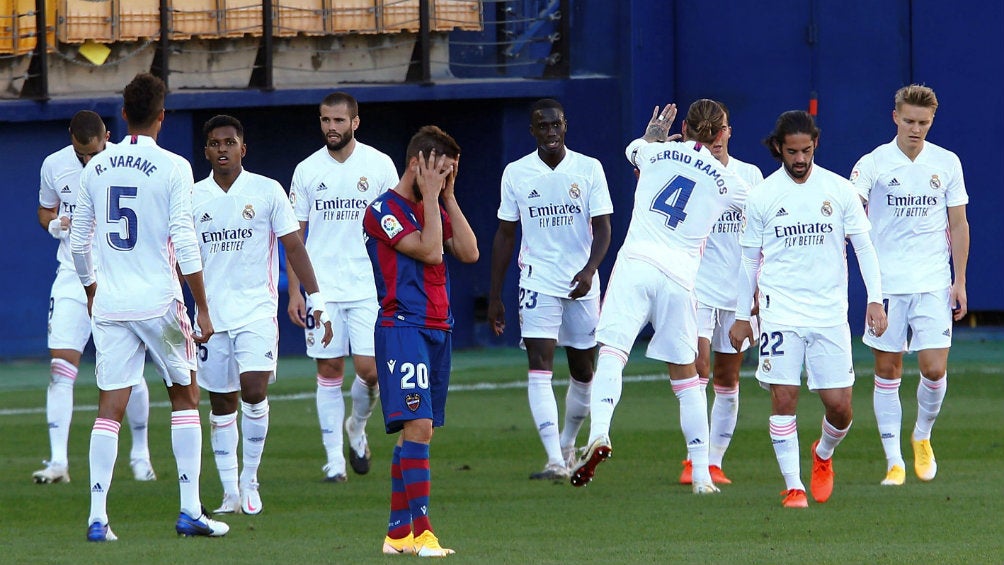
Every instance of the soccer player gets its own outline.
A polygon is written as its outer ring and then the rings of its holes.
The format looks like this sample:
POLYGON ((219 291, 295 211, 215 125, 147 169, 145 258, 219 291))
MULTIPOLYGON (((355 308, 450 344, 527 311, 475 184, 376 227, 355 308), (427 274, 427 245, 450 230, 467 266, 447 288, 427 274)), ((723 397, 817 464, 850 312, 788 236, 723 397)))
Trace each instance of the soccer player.
MULTIPOLYGON (((69 246, 70 225, 80 185, 79 176, 88 161, 107 147, 109 134, 100 116, 90 110, 81 110, 72 117, 69 129, 72 144, 50 155, 43 161, 40 178, 38 218, 41 225, 58 241, 57 259, 59 264, 51 290, 49 306, 48 343, 51 357, 46 406, 51 453, 43 468, 33 473, 35 483, 69 482, 67 445, 73 409, 73 391, 83 350, 90 336, 91 326, 87 308, 87 300, 74 268, 69 246)), ((130 461, 135 480, 150 481, 157 479, 151 464, 148 445, 149 393, 146 381, 141 379, 134 387, 126 408, 132 439, 130 461)))
POLYGON ((207 516, 200 502, 199 484, 201 465, 202 430, 198 408, 199 390, 195 379, 196 343, 204 343, 214 333, 206 298, 191 209, 192 173, 188 161, 157 146, 156 141, 164 119, 165 82, 148 73, 140 73, 124 88, 122 113, 129 133, 122 142, 92 158, 80 176, 81 189, 71 226, 70 245, 77 274, 84 286, 93 325, 99 405, 90 440, 90 480, 91 504, 87 540, 96 542, 117 540, 108 524, 107 499, 117 452, 119 427, 133 386, 142 380, 145 357, 148 353, 165 381, 172 408, 171 433, 179 480, 181 510, 174 529, 182 536, 224 536, 230 527, 207 516), (193 334, 178 279, 179 272, 184 276, 196 304, 199 333, 193 334), (94 262, 102 267, 95 275, 94 262))
POLYGON ((206 344, 199 347, 198 383, 210 393, 211 442, 224 492, 222 506, 213 512, 257 514, 263 509, 257 475, 269 427, 268 383, 275 381, 278 337, 277 315, 278 240, 285 246, 288 259, 310 296, 315 323, 324 328, 322 344, 330 343, 332 332, 309 258, 299 235, 299 227, 286 194, 278 182, 243 169, 242 160, 247 151, 242 123, 230 115, 217 115, 205 123, 203 130, 206 142, 205 155, 212 168, 210 176, 194 185, 193 214, 204 270, 206 293, 215 332, 206 344), (236 426, 238 406, 242 412, 241 427, 243 434, 243 468, 238 478, 237 448, 240 435, 236 426))
POLYGON ((529 360, 528 391, 530 409, 548 459, 543 471, 531 474, 530 479, 567 479, 574 459, 576 437, 589 411, 589 399, 596 349, 595 330, 599 315, 600 283, 597 270, 609 246, 611 233, 610 218, 613 209, 602 165, 595 159, 573 151, 564 146, 567 124, 562 106, 554 99, 542 99, 531 105, 530 132, 537 142, 536 151, 506 166, 502 177, 498 227, 493 244, 488 320, 497 336, 505 330, 505 309, 501 297, 504 278, 514 250, 517 221, 521 227, 519 305, 521 338, 529 360), (564 345, 571 378, 565 400, 564 427, 558 430, 558 405, 551 385, 555 347, 564 345))
POLYGON ((307 251, 312 259, 323 296, 330 302, 322 306, 333 322, 334 338, 330 344, 324 346, 300 290, 300 281, 293 269, 288 269, 289 315, 294 323, 304 328, 308 355, 317 361, 316 404, 327 462, 323 467, 325 481, 339 483, 347 480, 342 431, 343 422, 349 441, 349 463, 357 474, 366 474, 370 467, 370 455, 365 428, 379 394, 373 354, 373 333, 378 307, 373 272, 366 257, 361 223, 364 210, 375 198, 398 183, 396 167, 388 156, 356 139, 354 134, 360 123, 357 100, 343 92, 335 92, 324 98, 319 107, 321 129, 326 145, 298 164, 294 172, 290 192, 296 216, 305 235, 307 251), (346 355, 351 354, 356 374, 351 386, 352 414, 346 419, 342 388, 346 355))
POLYGON ((429 520, 431 483, 430 446, 434 428, 445 424, 445 409, 451 369, 451 337, 453 318, 450 304, 449 275, 443 251, 468 264, 479 258, 476 236, 459 206, 454 192, 461 149, 455 140, 436 126, 424 126, 411 138, 406 151, 406 169, 398 185, 375 200, 366 210, 363 225, 368 238, 366 245, 377 284, 380 310, 374 338, 382 409, 387 434, 398 434, 391 465, 391 508, 383 554, 416 554, 422 557, 443 557, 455 551, 441 547, 429 520))
POLYGON ((818 394, 825 409, 821 438, 812 444, 813 467, 810 488, 816 502, 825 503, 832 494, 834 478, 832 463, 833 451, 846 435, 852 423, 852 388, 854 376, 847 308, 846 237, 852 242, 868 294, 866 326, 879 336, 887 327, 881 302, 881 284, 877 257, 868 235, 870 225, 850 182, 812 162, 820 133, 811 115, 801 110, 782 113, 765 144, 782 166, 752 190, 745 209, 746 219, 740 238, 743 253, 735 322, 729 332, 733 348, 754 337, 750 321, 755 287, 759 284, 759 306, 760 326, 758 380, 771 391, 772 413, 769 419, 770 436, 786 487, 782 504, 790 508, 807 508, 807 498, 800 474, 796 415, 803 363, 808 374, 807 387, 818 394))
POLYGON ((872 235, 881 270, 883 300, 889 320, 889 329, 882 337, 866 333, 862 341, 872 348, 875 360, 874 409, 888 468, 883 485, 902 485, 906 478, 900 442, 902 407, 899 395, 904 352, 917 352, 920 376, 917 394, 918 414, 911 438, 915 472, 923 482, 935 478, 938 468, 929 439, 947 390, 947 365, 952 332, 952 320, 961 320, 967 313, 966 276, 970 239, 966 208, 968 201, 960 160, 953 152, 926 141, 939 103, 932 88, 912 84, 896 91, 892 116, 898 130, 895 139, 862 157, 854 167, 850 177, 867 206, 867 214, 874 227, 872 235))
MULTIPOLYGON (((723 457, 731 441, 737 420, 739 403, 739 376, 744 352, 750 344, 745 342, 740 350, 734 349, 727 336, 735 317, 737 291, 735 274, 739 269, 741 253, 738 239, 742 216, 741 210, 728 209, 719 217, 707 239, 694 287, 697 300, 698 344, 696 367, 703 390, 713 380, 714 400, 710 413, 709 472, 715 484, 732 484, 722 469, 723 457), (712 353, 714 357, 712 380, 712 353)), ((763 180, 763 174, 755 165, 741 161, 729 154, 728 143, 732 133, 728 108, 719 102, 725 114, 724 132, 710 147, 711 152, 727 169, 740 176, 751 188, 763 180)), ((684 461, 679 483, 692 485, 692 462, 688 459, 684 461)))
POLYGON ((724 133, 725 115, 721 105, 704 98, 691 104, 682 128, 683 141, 666 142, 677 109, 673 103, 654 110, 643 137, 632 141, 626 148, 627 159, 640 171, 630 224, 607 289, 597 331, 600 350, 591 395, 591 422, 588 450, 571 474, 571 483, 579 487, 591 481, 597 465, 613 454, 609 434, 613 413, 622 393, 622 372, 635 339, 646 323, 652 323, 654 330, 646 356, 666 362, 672 388, 679 401, 681 426, 692 466, 692 490, 696 495, 719 492, 709 475, 707 398, 700 385, 695 363, 698 338, 693 288, 704 242, 718 219, 727 208, 740 209, 750 187, 739 177, 725 168, 708 149, 724 133))

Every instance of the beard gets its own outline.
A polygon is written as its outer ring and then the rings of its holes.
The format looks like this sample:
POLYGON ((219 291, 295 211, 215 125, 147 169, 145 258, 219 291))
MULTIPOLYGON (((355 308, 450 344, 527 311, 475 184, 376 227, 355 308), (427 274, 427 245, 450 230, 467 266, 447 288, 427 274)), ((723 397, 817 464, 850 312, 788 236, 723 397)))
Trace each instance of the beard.
POLYGON ((423 202, 423 196, 419 188, 418 184, 416 179, 412 186, 412 192, 416 202, 423 202))
POLYGON ((784 167, 789 176, 795 179, 802 179, 806 177, 811 169, 812 163, 811 161, 806 164, 805 168, 796 171, 793 166, 789 166, 785 163, 784 167))
POLYGON ((350 128, 346 133, 340 137, 340 141, 334 143, 328 142, 326 135, 325 140, 326 146, 329 151, 338 151, 345 147, 348 143, 352 141, 354 137, 353 131, 350 128))

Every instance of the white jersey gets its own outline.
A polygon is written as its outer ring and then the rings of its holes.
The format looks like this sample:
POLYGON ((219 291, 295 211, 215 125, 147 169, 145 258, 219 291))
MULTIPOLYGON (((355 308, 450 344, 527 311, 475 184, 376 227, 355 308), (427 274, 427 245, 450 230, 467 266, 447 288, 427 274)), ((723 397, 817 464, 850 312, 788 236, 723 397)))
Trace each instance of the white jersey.
POLYGON ((932 143, 925 142, 921 151, 913 162, 904 154, 893 140, 862 157, 854 167, 850 179, 861 197, 867 200, 867 214, 874 227, 871 237, 879 259, 883 292, 890 294, 912 294, 937 291, 951 286, 949 229, 947 207, 967 205, 968 201, 960 160, 955 154, 932 143))
MULTIPOLYGON (((39 206, 46 208, 57 208, 57 218, 66 216, 72 220, 75 205, 80 188, 80 174, 84 167, 77 156, 73 146, 69 145, 58 151, 51 154, 43 161, 40 173, 39 206)), ((69 246, 69 238, 59 240, 57 252, 57 259, 59 263, 59 269, 75 270, 69 246)), ((107 142, 106 149, 114 146, 111 142, 107 142)))
POLYGON ((759 314, 763 321, 795 327, 830 327, 847 323, 848 276, 846 258, 846 236, 870 231, 870 224, 854 189, 847 180, 814 163, 804 184, 795 183, 782 166, 752 190, 745 209, 746 219, 740 238, 741 246, 761 249, 763 255, 759 278, 759 314))
MULTIPOLYGON (((613 208, 604 172, 599 160, 567 149, 565 156, 554 170, 539 158, 536 151, 506 166, 501 180, 501 201, 497 217, 504 221, 520 222, 522 234, 518 263, 520 270, 520 287, 551 296, 568 297, 571 279, 587 264, 593 240, 591 218, 612 214, 613 208)), ((600 281, 597 273, 585 298, 597 298, 600 294, 600 281)))
POLYGON ((619 254, 648 262, 688 290, 693 289, 704 243, 715 223, 725 210, 731 208, 739 213, 749 191, 749 185, 734 173, 726 169, 704 145, 693 141, 658 143, 650 143, 638 138, 626 147, 626 156, 640 171, 630 225, 619 254))
MULTIPOLYGON (((697 298, 700 303, 714 308, 735 311, 738 293, 738 282, 737 275, 740 271, 741 249, 739 242, 739 234, 743 217, 742 212, 734 209, 728 209, 718 218, 707 239, 694 287, 697 298)), ((758 185, 764 178, 759 168, 730 156, 726 169, 738 175, 751 187, 758 185)))
POLYGON ((390 158, 376 149, 357 140, 352 154, 342 164, 331 157, 326 147, 317 151, 296 166, 290 189, 290 197, 297 220, 309 223, 306 246, 314 267, 320 289, 328 300, 340 302, 353 301, 377 297, 372 266, 365 248, 362 221, 364 211, 377 196, 393 188, 399 180, 395 166, 390 158))
POLYGON ((193 216, 203 263, 206 292, 214 328, 218 331, 237 329, 257 320, 275 318, 278 307, 278 238, 298 230, 299 226, 285 192, 277 181, 243 169, 227 192, 211 176, 195 184, 193 195, 193 216))
POLYGON ((102 268, 97 274, 97 292, 93 306, 93 316, 114 321, 144 320, 162 316, 175 301, 183 301, 175 264, 187 275, 202 270, 191 213, 192 173, 190 165, 185 159, 158 146, 153 138, 134 135, 92 158, 80 176, 81 190, 78 196, 70 236, 71 252, 76 255, 94 254, 102 268))

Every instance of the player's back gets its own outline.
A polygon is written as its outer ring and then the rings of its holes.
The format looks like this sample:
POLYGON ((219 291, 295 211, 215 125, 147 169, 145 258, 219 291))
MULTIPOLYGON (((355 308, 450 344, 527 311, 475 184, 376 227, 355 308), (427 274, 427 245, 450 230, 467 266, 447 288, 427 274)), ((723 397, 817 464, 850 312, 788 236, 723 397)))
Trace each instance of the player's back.
POLYGON ((692 289, 700 261, 701 249, 714 224, 728 207, 740 209, 749 190, 748 184, 721 164, 706 147, 693 141, 661 143, 647 143, 637 140, 628 146, 626 154, 640 170, 631 222, 620 253, 650 262, 685 287, 692 289))
POLYGON ((162 315, 173 301, 182 299, 175 268, 176 260, 189 261, 199 261, 191 215, 191 191, 193 182, 190 165, 183 158, 157 146, 152 137, 130 136, 118 145, 94 157, 81 175, 81 185, 93 213, 94 223, 93 249, 102 266, 98 276, 98 289, 94 305, 94 316, 116 320, 140 320, 162 315))

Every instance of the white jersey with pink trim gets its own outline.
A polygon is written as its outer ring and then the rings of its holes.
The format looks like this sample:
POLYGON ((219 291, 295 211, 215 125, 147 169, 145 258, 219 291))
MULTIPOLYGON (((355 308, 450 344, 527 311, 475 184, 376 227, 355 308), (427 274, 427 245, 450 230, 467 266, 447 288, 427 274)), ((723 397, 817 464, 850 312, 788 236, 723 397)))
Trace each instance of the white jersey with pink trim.
MULTIPOLYGON (((735 209, 728 209, 718 218, 707 239, 694 287, 697 298, 701 304, 719 309, 735 311, 738 292, 738 273, 740 272, 741 252, 739 237, 743 216, 742 212, 735 209)), ((730 156, 726 169, 739 175, 751 188, 763 181, 763 175, 758 167, 730 156)))
POLYGON ((372 265, 365 249, 362 221, 364 211, 375 198, 396 186, 399 180, 393 161, 385 154, 357 140, 351 155, 342 163, 332 158, 324 146, 296 166, 290 189, 290 198, 298 221, 309 223, 306 239, 306 246, 314 267, 318 283, 327 300, 338 302, 354 301, 377 297, 372 265))
POLYGON ((190 164, 183 158, 158 146, 152 137, 132 135, 92 158, 81 174, 81 188, 74 212, 70 236, 71 252, 75 255, 93 254, 101 269, 97 274, 97 291, 93 306, 93 316, 115 321, 144 320, 162 316, 173 303, 183 301, 176 264, 184 275, 200 271, 202 266, 191 213, 193 178, 190 164))
POLYGON ((214 328, 218 331, 237 329, 257 320, 275 318, 278 307, 278 238, 298 230, 299 226, 285 192, 277 181, 243 169, 228 191, 224 191, 211 176, 195 184, 193 196, 193 216, 203 263, 206 292, 214 328))
POLYGON ((883 292, 887 294, 910 294, 938 291, 951 285, 949 228, 947 208, 966 205, 968 201, 960 160, 954 153, 926 141, 921 151, 912 161, 900 150, 895 139, 863 156, 853 168, 850 178, 861 197, 867 200, 867 214, 873 225, 871 237, 879 259, 883 292))
MULTIPOLYGON (((53 153, 46 157, 42 164, 40 172, 39 205, 45 208, 57 208, 57 217, 67 217, 72 219, 75 206, 80 187, 80 175, 84 167, 77 156, 73 146, 69 145, 53 153)), ((69 238, 60 239, 57 251, 57 258, 60 269, 75 270, 69 246, 69 238)), ((115 146, 110 142, 106 142, 106 149, 115 146)))
POLYGON ((763 257, 759 277, 759 312, 763 321, 795 327, 829 327, 847 323, 848 293, 848 278, 845 238, 850 235, 869 232, 870 225, 853 186, 844 178, 814 163, 804 184, 795 183, 784 169, 780 168, 752 190, 745 209, 745 223, 739 239, 741 246, 761 249, 763 257))
MULTIPOLYGON (((593 242, 591 218, 613 213, 613 208, 603 168, 597 159, 566 149, 565 156, 554 170, 539 158, 536 151, 506 166, 501 180, 501 201, 497 216, 503 221, 520 222, 522 234, 518 263, 520 270, 520 287, 550 296, 566 298, 571 290, 570 281, 587 263, 593 242)), ((598 272, 585 298, 598 298, 601 292, 598 272)))
POLYGON ((704 244, 715 223, 725 210, 732 208, 739 214, 750 186, 740 177, 723 166, 705 146, 693 141, 657 143, 648 143, 643 139, 636 139, 626 147, 626 156, 640 171, 630 225, 619 254, 648 262, 687 289, 693 289, 704 244))

